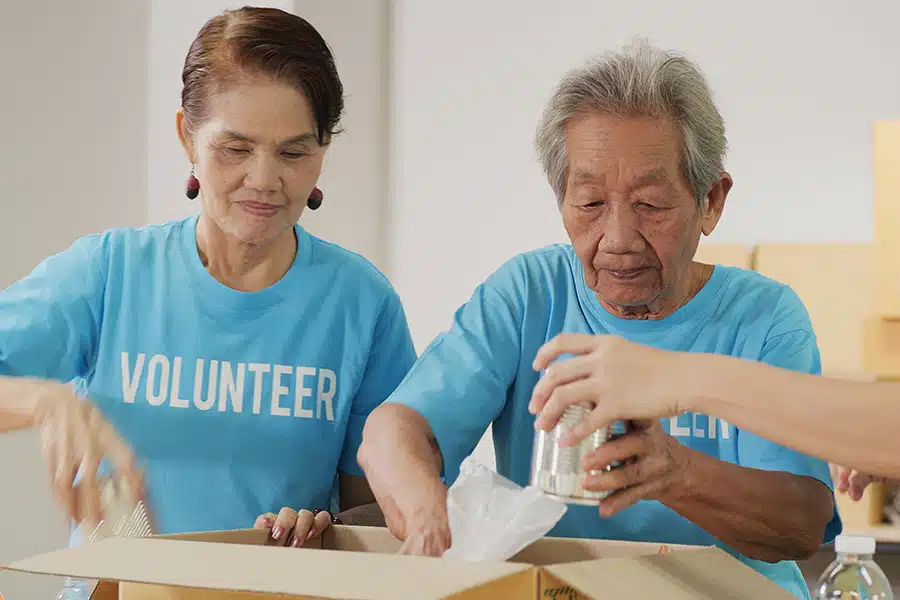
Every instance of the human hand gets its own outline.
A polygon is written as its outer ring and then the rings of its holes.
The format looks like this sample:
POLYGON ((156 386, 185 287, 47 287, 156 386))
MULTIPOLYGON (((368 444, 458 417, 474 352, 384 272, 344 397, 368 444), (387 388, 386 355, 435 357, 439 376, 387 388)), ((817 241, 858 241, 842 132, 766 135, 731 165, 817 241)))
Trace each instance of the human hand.
POLYGON ((440 557, 450 547, 451 541, 447 508, 447 489, 439 479, 434 482, 420 483, 412 493, 402 494, 395 494, 396 488, 387 488, 370 479, 373 492, 385 518, 388 529, 395 538, 404 541, 398 554, 440 557), (399 499, 404 499, 406 503, 400 504, 399 499))
POLYGON ((658 420, 630 421, 628 433, 608 441, 585 456, 581 465, 584 471, 596 472, 586 476, 582 486, 587 490, 612 492, 599 502, 600 516, 609 517, 642 500, 656 500, 664 502, 683 493, 687 486, 687 475, 691 472, 690 459, 690 450, 666 433, 658 420), (622 464, 608 470, 605 468, 617 462, 622 464))
POLYGON ((254 523, 254 529, 262 529, 269 530, 271 538, 283 545, 298 548, 306 542, 322 534, 332 523, 332 515, 327 511, 312 511, 304 509, 298 511, 288 507, 283 507, 277 515, 271 512, 260 515, 254 523))
POLYGON ((537 416, 535 424, 536 429, 552 430, 568 406, 576 404, 592 407, 591 412, 560 441, 563 446, 575 445, 593 432, 618 420, 651 419, 678 415, 687 408, 683 405, 689 398, 685 390, 690 389, 690 376, 680 364, 680 354, 661 350, 635 343, 613 335, 560 334, 540 348, 533 365, 535 370, 545 372, 534 389, 528 409, 537 416), (562 360, 555 359, 568 354, 574 357, 562 360))
POLYGON ((884 481, 883 477, 863 473, 856 470, 837 465, 831 464, 829 466, 836 493, 847 493, 853 501, 861 501, 866 488, 871 484, 884 481))
POLYGON ((108 459, 114 477, 122 484, 124 493, 133 501, 144 499, 143 478, 136 468, 134 457, 131 450, 93 404, 77 396, 68 385, 41 380, 22 380, 17 383, 16 392, 31 398, 34 424, 40 431, 41 447, 50 475, 52 487, 57 500, 63 507, 67 517, 77 522, 85 521, 92 529, 104 519, 100 484, 97 473, 102 459, 108 459), (76 487, 74 481, 80 469, 82 477, 76 487))
POLYGON ((443 492, 435 494, 415 511, 404 518, 405 539, 398 554, 441 557, 452 543, 447 512, 447 500, 446 487, 443 492))

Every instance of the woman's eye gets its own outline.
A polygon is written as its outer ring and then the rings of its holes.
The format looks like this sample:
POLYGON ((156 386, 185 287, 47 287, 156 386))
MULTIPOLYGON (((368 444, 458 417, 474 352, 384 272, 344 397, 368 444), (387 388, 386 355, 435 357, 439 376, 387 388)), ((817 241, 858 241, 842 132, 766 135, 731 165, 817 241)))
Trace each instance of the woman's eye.
POLYGON ((249 152, 247 149, 243 148, 230 147, 226 147, 227 151, 232 154, 239 155, 245 154, 249 152))
POLYGON ((286 158, 293 159, 297 159, 306 156, 306 154, 302 152, 283 152, 283 154, 286 158))

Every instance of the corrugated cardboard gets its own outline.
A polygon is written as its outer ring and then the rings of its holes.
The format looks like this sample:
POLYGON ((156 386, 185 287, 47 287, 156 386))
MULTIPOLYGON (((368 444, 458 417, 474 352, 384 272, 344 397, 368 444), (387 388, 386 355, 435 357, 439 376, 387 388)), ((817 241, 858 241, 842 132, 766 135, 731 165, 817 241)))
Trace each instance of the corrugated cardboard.
POLYGON ((665 598, 669 600, 760 600, 792 600, 792 595, 718 548, 668 547, 656 544, 544 538, 529 546, 509 562, 473 563, 436 558, 396 556, 400 544, 383 528, 337 526, 330 529, 308 549, 272 547, 263 531, 247 530, 149 538, 107 539, 82 547, 51 552, 14 563, 6 568, 33 573, 65 575, 118 583, 119 600, 262 600, 273 597, 360 600, 424 600, 450 598, 458 600, 518 599, 605 600, 628 598, 665 598))
POLYGON ((900 243, 900 165, 900 121, 885 121, 873 123, 873 165, 875 270, 877 275, 875 282, 875 313, 888 318, 900 319, 900 243))
POLYGON ((702 243, 701 241, 693 259, 700 263, 737 267, 750 270, 754 269, 754 257, 755 249, 751 246, 740 244, 702 243))
POLYGON ((820 349, 824 375, 859 380, 868 380, 863 359, 863 325, 872 312, 872 291, 874 278, 873 259, 874 249, 868 244, 831 243, 827 244, 762 244, 757 249, 755 267, 759 273, 790 286, 799 296, 808 310, 820 349))
POLYGON ((878 316, 866 320, 864 328, 864 347, 863 356, 866 369, 880 378, 893 379, 900 379, 900 321, 878 316))

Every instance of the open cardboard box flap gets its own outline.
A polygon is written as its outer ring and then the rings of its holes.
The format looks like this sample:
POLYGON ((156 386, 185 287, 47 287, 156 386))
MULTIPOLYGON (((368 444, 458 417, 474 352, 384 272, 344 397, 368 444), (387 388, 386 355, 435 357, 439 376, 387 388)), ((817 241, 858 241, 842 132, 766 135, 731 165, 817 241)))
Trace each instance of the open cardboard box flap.
POLYGON ((39 574, 62 575, 119 583, 117 593, 110 584, 98 588, 95 597, 129 600, 205 600, 211 598, 256 598, 258 594, 279 594, 291 597, 354 600, 402 600, 553 597, 603 600, 628 597, 664 597, 669 600, 722 599, 794 599, 789 593, 719 549, 610 541, 542 538, 508 562, 474 563, 453 560, 395 555, 400 545, 384 528, 334 526, 309 548, 293 549, 273 547, 264 531, 244 530, 124 539, 108 539, 82 547, 49 552, 13 563, 5 568, 39 574))

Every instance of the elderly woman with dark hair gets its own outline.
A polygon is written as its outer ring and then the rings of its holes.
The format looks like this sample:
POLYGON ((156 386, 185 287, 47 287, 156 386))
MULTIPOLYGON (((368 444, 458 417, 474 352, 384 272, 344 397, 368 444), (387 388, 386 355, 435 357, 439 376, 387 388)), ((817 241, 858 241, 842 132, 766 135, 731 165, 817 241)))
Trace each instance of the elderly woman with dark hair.
POLYGON ((297 223, 306 208, 319 209, 324 197, 316 187, 327 150, 343 113, 343 90, 330 49, 314 27, 302 18, 277 9, 248 7, 218 15, 204 25, 188 51, 183 70, 182 106, 176 114, 177 131, 191 168, 185 194, 199 203, 197 216, 145 228, 114 230, 77 240, 69 249, 44 261, 29 275, 0 293, 0 431, 40 427, 55 492, 71 518, 95 523, 102 518, 98 479, 110 474, 121 477, 133 494, 145 496, 158 533, 248 527, 264 512, 292 505, 304 511, 282 510, 297 526, 288 530, 271 519, 263 521, 282 542, 298 545, 328 525, 331 504, 344 508, 375 502, 356 459, 365 417, 394 390, 416 357, 400 300, 387 279, 366 259, 311 235, 297 223))
MULTIPOLYGON (((404 552, 439 555, 451 544, 446 511, 446 486, 492 422, 498 472, 520 484, 528 484, 536 419, 528 407, 540 378, 549 382, 586 379, 605 366, 590 355, 591 339, 607 333, 664 349, 729 355, 809 373, 820 371, 819 352, 806 310, 793 290, 750 271, 693 262, 700 236, 714 232, 733 181, 723 167, 726 144, 724 125, 704 76, 690 60, 637 43, 567 74, 553 94, 539 127, 536 145, 571 241, 516 256, 488 278, 456 314, 451 327, 427 348, 402 384, 367 420, 359 459, 392 531, 405 541, 404 552), (534 363, 540 348, 561 334, 575 334, 554 350, 571 358, 550 363, 542 378, 534 363)), ((702 414, 690 413, 670 419, 633 422, 632 431, 597 450, 584 466, 601 473, 587 477, 585 489, 614 492, 594 508, 572 505, 550 535, 695 544, 720 544, 801 598, 809 595, 795 560, 807 557, 840 530, 827 464, 702 414), (606 473, 602 469, 618 460, 626 465, 606 473)))

